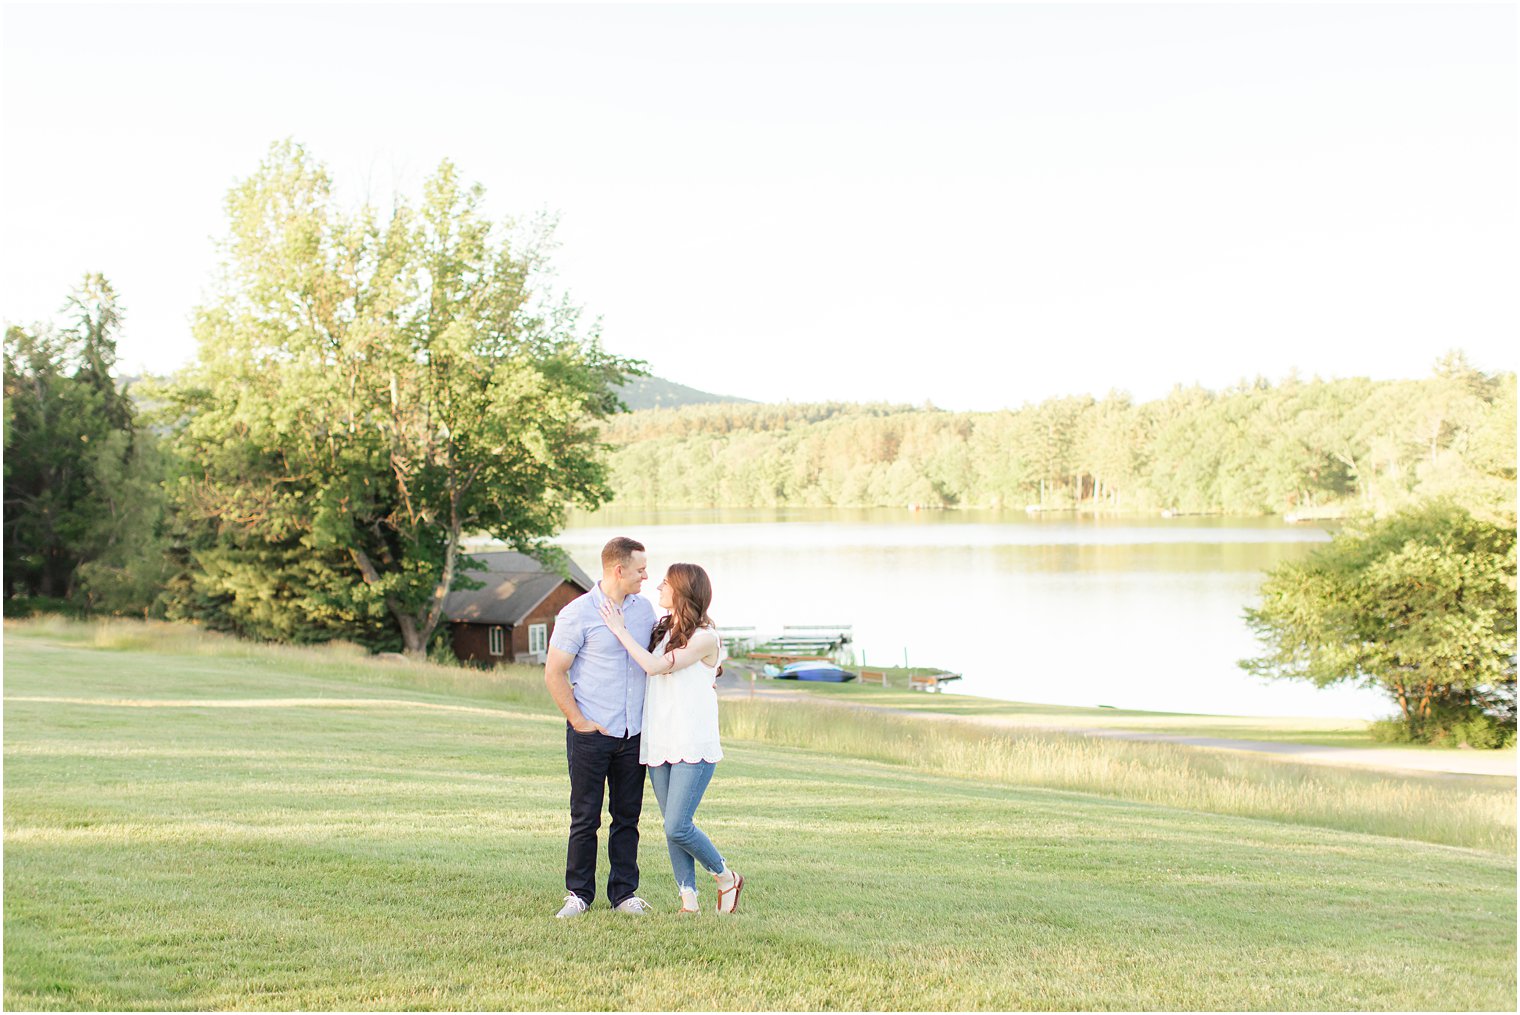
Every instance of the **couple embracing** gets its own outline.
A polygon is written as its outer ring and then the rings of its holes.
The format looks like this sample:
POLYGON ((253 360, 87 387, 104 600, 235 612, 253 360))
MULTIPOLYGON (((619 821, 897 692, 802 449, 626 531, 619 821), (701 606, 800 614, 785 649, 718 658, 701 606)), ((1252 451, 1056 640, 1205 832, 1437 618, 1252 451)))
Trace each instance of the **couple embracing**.
POLYGON ((728 866, 708 837, 692 821, 721 755, 715 681, 720 670, 721 642, 707 612, 712 593, 707 573, 698 565, 673 563, 656 589, 663 617, 638 593, 648 577, 646 548, 635 540, 618 536, 602 548, 602 580, 559 612, 549 644, 545 682, 567 721, 566 736, 571 792, 571 816, 566 868, 566 899, 558 918, 584 914, 595 898, 597 837, 605 795, 610 816, 608 898, 615 910, 642 915, 652 908, 638 895, 638 830, 646 772, 663 815, 666 839, 683 913, 699 913, 695 866, 698 862, 715 877, 717 913, 735 912, 745 880, 728 866))

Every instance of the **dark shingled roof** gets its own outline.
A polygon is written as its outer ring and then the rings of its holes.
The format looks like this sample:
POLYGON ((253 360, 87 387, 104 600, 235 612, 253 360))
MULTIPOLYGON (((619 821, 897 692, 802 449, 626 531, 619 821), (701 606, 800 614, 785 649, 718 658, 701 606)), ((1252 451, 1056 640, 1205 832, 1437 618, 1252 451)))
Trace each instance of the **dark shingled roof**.
MULTIPOLYGON (((517 625, 566 579, 531 557, 516 552, 502 551, 469 554, 485 564, 485 569, 465 572, 472 580, 484 583, 481 589, 451 591, 444 602, 444 615, 449 621, 488 624, 517 625)), ((587 591, 591 589, 593 580, 571 561, 569 581, 587 591)))

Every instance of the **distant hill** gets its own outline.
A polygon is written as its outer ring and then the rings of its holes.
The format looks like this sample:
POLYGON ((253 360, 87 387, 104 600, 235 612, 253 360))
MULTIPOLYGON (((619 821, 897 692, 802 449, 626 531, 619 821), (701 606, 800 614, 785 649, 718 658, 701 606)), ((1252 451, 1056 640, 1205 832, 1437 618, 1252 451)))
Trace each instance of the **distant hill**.
POLYGON ((690 405, 729 403, 755 404, 751 400, 706 392, 656 377, 635 377, 620 389, 619 394, 630 410, 665 408, 675 408, 690 405))

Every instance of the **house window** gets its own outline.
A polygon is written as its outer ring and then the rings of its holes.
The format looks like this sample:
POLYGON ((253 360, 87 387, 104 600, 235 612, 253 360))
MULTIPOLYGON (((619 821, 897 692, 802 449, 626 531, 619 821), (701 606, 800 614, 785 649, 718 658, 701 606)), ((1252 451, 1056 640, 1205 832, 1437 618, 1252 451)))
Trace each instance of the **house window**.
POLYGON ((548 639, 547 630, 547 623, 531 624, 528 629, 528 651, 530 655, 540 659, 546 655, 548 639))
POLYGON ((498 657, 505 655, 505 644, 504 629, 499 626, 494 626, 489 629, 489 655, 498 657))

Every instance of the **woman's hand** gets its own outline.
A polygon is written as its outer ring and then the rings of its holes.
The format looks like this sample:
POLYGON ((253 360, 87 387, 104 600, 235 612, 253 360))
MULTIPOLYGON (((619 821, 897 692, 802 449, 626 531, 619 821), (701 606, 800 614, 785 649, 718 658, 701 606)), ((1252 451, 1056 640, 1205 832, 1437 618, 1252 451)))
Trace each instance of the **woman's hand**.
POLYGON ((609 600, 598 603, 598 608, 607 626, 615 635, 626 632, 626 625, 620 608, 614 605, 609 600))

